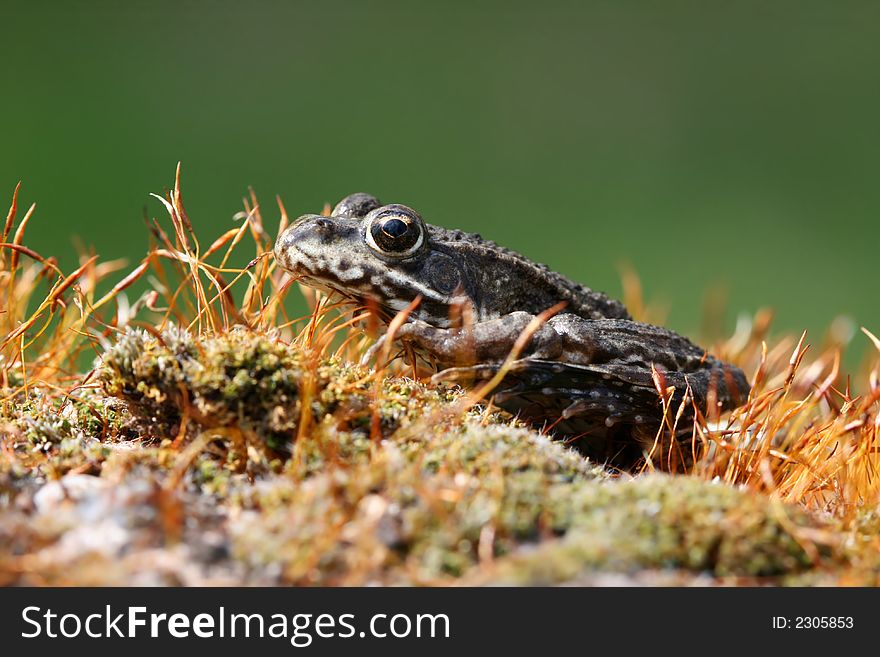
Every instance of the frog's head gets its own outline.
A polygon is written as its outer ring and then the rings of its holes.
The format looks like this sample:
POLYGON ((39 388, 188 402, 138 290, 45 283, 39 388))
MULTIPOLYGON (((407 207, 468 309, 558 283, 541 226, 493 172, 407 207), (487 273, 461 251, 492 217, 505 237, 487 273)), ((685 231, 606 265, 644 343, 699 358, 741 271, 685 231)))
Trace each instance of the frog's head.
POLYGON ((382 205, 375 197, 360 193, 350 195, 338 203, 329 217, 308 214, 299 218, 277 238, 274 251, 277 263, 305 284, 316 288, 338 292, 361 303, 372 298, 389 316, 405 308, 420 294, 422 301, 410 317, 438 326, 448 326, 451 307, 473 299, 466 269, 461 259, 432 241, 431 229, 416 211, 404 205, 382 205))

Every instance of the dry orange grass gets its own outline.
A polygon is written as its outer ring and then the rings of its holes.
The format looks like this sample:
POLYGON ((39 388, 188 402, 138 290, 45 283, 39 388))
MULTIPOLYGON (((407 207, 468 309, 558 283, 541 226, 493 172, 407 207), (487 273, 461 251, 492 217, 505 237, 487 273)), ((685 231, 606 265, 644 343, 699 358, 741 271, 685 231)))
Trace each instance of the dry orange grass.
MULTIPOLYGON (((315 354, 334 352, 353 359, 362 354, 371 341, 361 330, 349 330, 355 322, 370 319, 369 309, 357 308, 351 316, 330 311, 343 305, 305 290, 315 310, 309 317, 293 318, 283 298, 293 282, 278 269, 270 253, 274 237, 288 225, 288 216, 278 200, 279 224, 268 229, 254 194, 245 199, 241 225, 225 232, 204 247, 200 242, 182 203, 179 166, 173 189, 162 200, 170 220, 170 231, 155 219, 149 225, 153 244, 142 261, 128 271, 121 260, 100 261, 97 256, 82 254, 77 269, 64 273, 53 258, 44 256, 25 246, 26 230, 34 216, 34 205, 20 216, 16 188, 0 242, 0 387, 4 403, 34 388, 63 402, 74 389, 94 385, 91 372, 82 373, 83 363, 99 355, 121 329, 132 324, 155 334, 174 322, 200 335, 218 334, 240 325, 257 331, 280 327, 282 339, 311 348, 315 354), (242 269, 228 263, 244 249, 253 259, 242 269), (131 300, 131 290, 145 285, 146 289, 131 300)), ((847 520, 862 506, 880 502, 880 483, 877 478, 880 383, 880 341, 866 329, 862 330, 875 349, 863 375, 853 379, 840 370, 842 345, 831 340, 815 348, 802 336, 769 337, 770 312, 761 312, 713 350, 720 356, 743 367, 754 385, 748 403, 728 417, 703 417, 694 429, 693 444, 707 447, 692 469, 697 476, 743 486, 847 520)), ((653 319, 642 301, 636 278, 625 275, 626 302, 637 318, 653 319)), ((8 436, 1 433, 3 455, 10 456, 8 436)), ((398 361, 398 371, 409 371, 398 361)))

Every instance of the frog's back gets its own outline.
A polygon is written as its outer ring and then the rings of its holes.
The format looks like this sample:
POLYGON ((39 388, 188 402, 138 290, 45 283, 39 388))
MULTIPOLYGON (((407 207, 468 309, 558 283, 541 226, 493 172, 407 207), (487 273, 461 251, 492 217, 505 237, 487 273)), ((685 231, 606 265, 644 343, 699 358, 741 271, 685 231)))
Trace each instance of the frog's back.
POLYGON ((467 292, 477 307, 483 319, 502 316, 514 311, 524 311, 537 314, 563 301, 567 304, 564 311, 588 319, 630 319, 630 315, 622 303, 576 282, 552 270, 544 264, 534 262, 517 252, 499 245, 476 234, 428 225, 432 247, 455 257, 467 272, 470 284, 467 292))

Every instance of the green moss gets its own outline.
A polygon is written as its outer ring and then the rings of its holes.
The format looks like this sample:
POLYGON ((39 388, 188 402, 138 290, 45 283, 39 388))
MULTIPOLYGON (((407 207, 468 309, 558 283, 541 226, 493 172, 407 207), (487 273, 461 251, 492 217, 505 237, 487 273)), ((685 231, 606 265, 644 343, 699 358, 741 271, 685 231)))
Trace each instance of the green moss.
POLYGON ((566 492, 566 500, 551 502, 549 507, 565 513, 554 523, 557 530, 565 530, 565 536, 535 549, 515 554, 500 566, 499 578, 515 582, 556 582, 571 579, 591 570, 631 573, 644 569, 681 569, 708 573, 716 577, 737 576, 759 577, 776 576, 802 571, 812 566, 811 557, 802 544, 811 542, 805 537, 796 537, 799 528, 816 526, 816 521, 803 511, 745 491, 688 477, 652 475, 632 481, 583 486, 566 492))
POLYGON ((495 527, 494 551, 505 552, 519 541, 537 538, 550 488, 605 477, 604 472, 544 438, 522 429, 470 426, 464 430, 443 432, 428 444, 407 439, 398 442, 392 438, 375 447, 372 459, 347 467, 332 467, 295 486, 290 479, 268 481, 260 486, 261 496, 242 502, 261 511, 247 516, 243 528, 233 527, 233 553, 254 568, 283 565, 284 579, 292 583, 332 583, 341 576, 349 583, 379 580, 429 581, 461 575, 479 561, 479 545, 485 526, 495 527), (302 563, 323 562, 326 568, 302 570, 302 563), (370 554, 371 567, 362 573, 356 567, 370 554), (335 537, 330 543, 316 541, 316 536, 335 537))
MULTIPOLYGON (((177 329, 165 330, 158 339, 142 331, 129 329, 104 357, 99 376, 106 392, 129 401, 132 413, 146 420, 156 433, 152 438, 174 437, 185 414, 189 417, 191 433, 214 428, 231 427, 253 436, 275 451, 290 451, 304 416, 311 424, 319 425, 332 415, 336 429, 369 433, 372 422, 374 389, 366 370, 336 361, 316 361, 313 355, 281 343, 276 336, 239 330, 197 341, 187 332, 177 329), (303 415, 302 403, 308 403, 308 411, 303 415)), ((376 411, 382 436, 391 434, 417 414, 448 400, 448 394, 398 379, 388 379, 382 384, 376 411)))
POLYGON ((385 443, 379 458, 363 468, 321 476, 323 487, 334 481, 342 493, 317 500, 295 494, 278 507, 264 507, 235 541, 236 552, 253 566, 280 562, 291 566, 287 573, 292 583, 331 581, 339 573, 319 571, 302 573, 280 552, 267 553, 260 548, 268 535, 286 545, 299 558, 310 549, 306 543, 325 519, 346 518, 345 527, 359 527, 368 546, 343 542, 320 546, 326 559, 347 563, 363 550, 383 555, 369 575, 395 579, 405 574, 404 581, 435 582, 464 575, 477 578, 481 557, 498 561, 491 580, 533 584, 563 582, 597 570, 632 573, 644 569, 683 569, 715 576, 777 576, 807 570, 813 563, 795 535, 798 527, 816 525, 809 515, 747 492, 686 477, 651 476, 633 481, 615 481, 564 448, 526 431, 496 427, 470 427, 462 433, 448 434, 421 455, 410 444, 385 443), (298 522, 307 516, 312 530, 301 535, 298 522), (305 508, 318 504, 323 511, 312 517, 305 508))

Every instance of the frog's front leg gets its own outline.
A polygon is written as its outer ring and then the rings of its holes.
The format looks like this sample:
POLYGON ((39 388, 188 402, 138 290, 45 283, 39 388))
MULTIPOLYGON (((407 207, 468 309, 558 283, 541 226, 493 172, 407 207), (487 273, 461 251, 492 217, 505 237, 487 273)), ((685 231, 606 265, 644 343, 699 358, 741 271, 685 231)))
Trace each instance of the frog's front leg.
MULTIPOLYGON (((394 336, 395 340, 406 342, 429 353, 444 367, 482 363, 502 362, 508 355, 519 338, 536 317, 528 312, 517 311, 501 317, 478 322, 469 327, 452 329, 436 327, 421 321, 409 322, 400 327, 394 336)), ((563 354, 569 341, 554 328, 557 324, 556 316, 535 330, 521 355, 547 359, 556 359, 563 354)), ((387 340, 387 334, 369 350, 367 359, 377 352, 387 340)))

